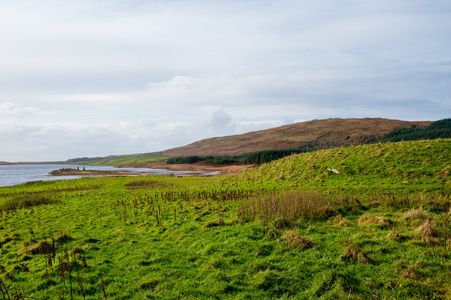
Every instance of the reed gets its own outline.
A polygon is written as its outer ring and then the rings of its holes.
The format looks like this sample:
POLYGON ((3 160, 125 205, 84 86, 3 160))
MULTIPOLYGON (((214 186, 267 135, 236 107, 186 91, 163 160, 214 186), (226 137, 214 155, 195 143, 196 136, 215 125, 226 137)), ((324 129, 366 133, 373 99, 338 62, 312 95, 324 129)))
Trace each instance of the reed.
POLYGON ((295 192, 287 192, 281 193, 273 192, 265 194, 260 194, 241 203, 238 209, 238 216, 244 219, 256 220, 257 219, 265 221, 278 219, 285 220, 296 220, 302 217, 306 217, 310 219, 325 218, 329 217, 339 212, 333 208, 334 203, 328 198, 321 193, 304 191, 297 191, 295 192))

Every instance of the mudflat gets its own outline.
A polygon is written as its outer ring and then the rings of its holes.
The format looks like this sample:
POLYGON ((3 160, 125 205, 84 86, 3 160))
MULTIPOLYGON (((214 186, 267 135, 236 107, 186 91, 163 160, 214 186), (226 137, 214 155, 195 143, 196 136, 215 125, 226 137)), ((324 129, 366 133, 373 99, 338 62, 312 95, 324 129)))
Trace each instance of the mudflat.
POLYGON ((218 172, 218 174, 231 175, 239 173, 244 170, 251 169, 256 167, 256 165, 240 164, 227 164, 229 165, 214 164, 203 162, 199 162, 192 164, 167 164, 164 160, 159 162, 151 162, 143 164, 135 165, 125 165, 120 167, 135 167, 155 169, 164 169, 174 171, 188 171, 209 173, 218 172))

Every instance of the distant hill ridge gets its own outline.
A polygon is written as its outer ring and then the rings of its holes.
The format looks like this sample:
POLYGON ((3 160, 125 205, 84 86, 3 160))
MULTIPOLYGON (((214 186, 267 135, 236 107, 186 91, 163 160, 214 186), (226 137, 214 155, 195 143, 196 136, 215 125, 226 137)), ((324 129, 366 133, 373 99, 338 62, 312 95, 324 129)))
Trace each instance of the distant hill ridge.
POLYGON ((294 148, 311 143, 317 143, 325 146, 330 145, 354 145, 361 144, 368 140, 383 137, 393 130, 415 126, 418 128, 425 128, 431 124, 431 121, 406 121, 378 118, 350 118, 346 119, 332 118, 331 119, 315 120, 286 125, 274 128, 237 135, 211 138, 198 141, 188 145, 163 151, 163 155, 168 157, 198 155, 234 155, 271 149, 276 150, 294 148))
POLYGON ((198 141, 188 145, 157 152, 140 154, 120 155, 113 155, 105 157, 87 157, 70 159, 65 163, 86 164, 111 165, 117 166, 154 167, 148 164, 170 158, 194 156, 236 156, 248 153, 271 150, 297 149, 310 144, 318 148, 327 148, 343 146, 350 146, 362 144, 369 140, 381 138, 394 130, 414 127, 420 129, 428 127, 433 121, 407 121, 379 118, 331 118, 329 119, 315 120, 291 124, 264 130, 256 131, 238 135, 210 138, 198 141))

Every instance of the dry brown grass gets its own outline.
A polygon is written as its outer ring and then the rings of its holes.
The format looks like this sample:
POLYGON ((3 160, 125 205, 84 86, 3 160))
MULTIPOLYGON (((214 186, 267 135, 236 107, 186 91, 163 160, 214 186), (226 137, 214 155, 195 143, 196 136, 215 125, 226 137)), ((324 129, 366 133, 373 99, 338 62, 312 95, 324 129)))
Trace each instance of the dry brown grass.
POLYGON ((421 207, 417 208, 414 208, 408 211, 403 214, 402 218, 407 221, 412 222, 420 220, 421 221, 429 220, 430 218, 430 216, 428 212, 421 207))
POLYGON ((346 249, 345 253, 341 258, 342 260, 347 261, 351 261, 359 263, 363 263, 368 264, 372 262, 365 255, 358 247, 351 243, 349 243, 346 249))
POLYGON ((282 237, 282 239, 289 248, 294 249, 303 250, 317 246, 319 245, 310 239, 301 236, 298 230, 287 230, 282 237))
POLYGON ((348 227, 352 226, 352 222, 345 218, 343 218, 340 214, 333 219, 333 222, 336 226, 341 227, 348 227))
POLYGON ((384 227, 389 225, 389 222, 382 216, 380 216, 376 217, 368 213, 366 213, 359 218, 358 223, 360 225, 366 225, 375 224, 384 227))
POLYGON ((419 227, 415 230, 415 234, 420 238, 422 242, 429 243, 438 243, 437 234, 435 227, 437 226, 428 219, 419 227))

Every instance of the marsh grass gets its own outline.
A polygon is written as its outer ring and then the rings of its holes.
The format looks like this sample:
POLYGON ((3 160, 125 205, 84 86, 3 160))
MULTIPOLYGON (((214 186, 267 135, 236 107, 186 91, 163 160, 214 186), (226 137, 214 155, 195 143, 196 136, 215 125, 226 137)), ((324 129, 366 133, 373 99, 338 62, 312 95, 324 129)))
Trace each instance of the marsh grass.
POLYGON ((55 195, 53 193, 49 193, 35 192, 37 193, 23 194, 15 195, 0 204, 0 211, 14 211, 23 208, 29 208, 41 205, 45 205, 49 204, 53 205, 61 202, 57 199, 55 199, 55 195))
POLYGON ((293 221, 303 217, 310 219, 326 218, 339 212, 333 207, 335 203, 321 193, 300 191, 293 192, 275 192, 257 195, 241 203, 238 209, 238 216, 244 219, 269 221, 270 220, 286 220, 293 221))

